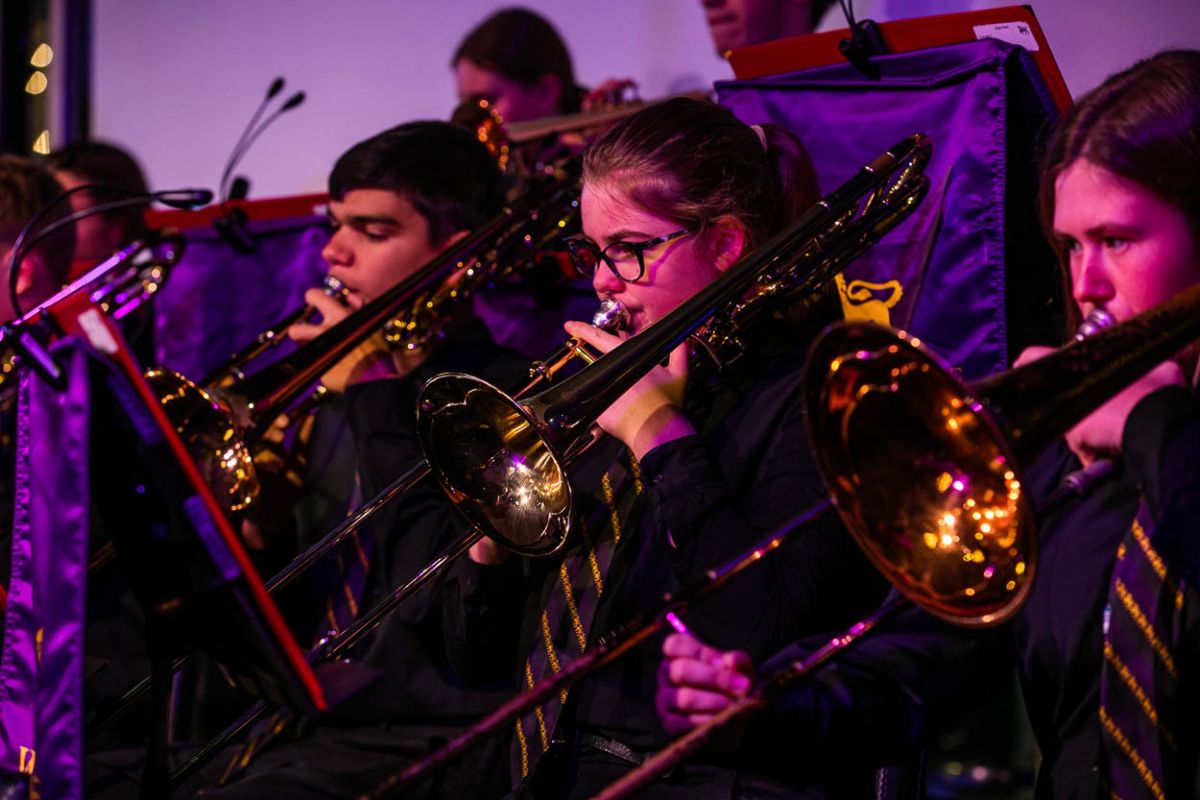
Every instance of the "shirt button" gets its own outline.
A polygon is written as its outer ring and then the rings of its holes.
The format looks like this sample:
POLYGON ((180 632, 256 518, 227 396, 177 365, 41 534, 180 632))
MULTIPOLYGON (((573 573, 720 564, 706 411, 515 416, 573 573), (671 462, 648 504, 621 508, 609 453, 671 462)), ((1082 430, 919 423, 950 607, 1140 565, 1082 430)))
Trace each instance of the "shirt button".
POLYGON ((658 485, 662 483, 664 476, 661 474, 657 474, 652 480, 652 485, 658 485))

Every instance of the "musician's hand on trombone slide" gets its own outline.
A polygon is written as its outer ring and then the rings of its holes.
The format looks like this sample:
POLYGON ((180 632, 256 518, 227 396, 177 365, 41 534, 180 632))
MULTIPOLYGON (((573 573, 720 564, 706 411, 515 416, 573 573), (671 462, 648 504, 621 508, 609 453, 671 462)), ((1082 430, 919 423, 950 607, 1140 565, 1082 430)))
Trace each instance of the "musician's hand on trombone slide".
MULTIPOLYGON (((418 367, 428 355, 424 350, 413 351, 390 348, 382 333, 377 333, 364 341, 322 376, 321 383, 332 392, 344 393, 347 386, 362 381, 402 377, 418 367)), ((305 300, 314 313, 289 327, 288 336, 297 342, 303 344, 321 335, 364 305, 366 299, 354 292, 347 292, 341 296, 331 296, 319 287, 306 291, 305 300)))
MULTIPOLYGON (((1183 370, 1176 361, 1170 360, 1158 365, 1141 378, 1118 393, 1065 434, 1066 442, 1085 467, 1097 459, 1119 454, 1126 421, 1135 406, 1146 396, 1160 389, 1170 386, 1186 386, 1183 370)), ((1023 366, 1054 352, 1054 348, 1036 346, 1025 349, 1015 361, 1014 366, 1023 366)))
POLYGON ((656 707, 664 729, 671 735, 680 735, 705 722, 748 694, 754 685, 754 669, 748 654, 742 651, 720 651, 706 645, 691 635, 674 633, 664 641, 656 695, 656 707))
POLYGON ((365 300, 359 295, 349 291, 342 296, 332 296, 320 287, 307 289, 304 298, 306 303, 318 317, 311 314, 290 327, 288 331, 289 337, 299 343, 310 341, 347 317, 353 311, 363 307, 365 300))
MULTIPOLYGON (((666 367, 657 365, 598 417, 597 424, 607 432, 624 442, 639 460, 652 449, 673 440, 695 434, 695 429, 681 411, 687 378, 689 354, 687 344, 682 344, 670 354, 666 367)), ((563 325, 568 333, 583 340, 602 353, 607 353, 622 342, 620 338, 582 322, 572 321, 563 325)))

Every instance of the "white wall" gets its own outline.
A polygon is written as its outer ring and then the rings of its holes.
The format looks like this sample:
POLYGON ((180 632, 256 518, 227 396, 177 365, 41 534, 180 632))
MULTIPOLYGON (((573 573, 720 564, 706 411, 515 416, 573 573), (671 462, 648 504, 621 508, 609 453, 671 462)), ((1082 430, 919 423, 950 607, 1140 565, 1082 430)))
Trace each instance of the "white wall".
MULTIPOLYGON (((125 145, 139 156, 153 186, 216 185, 224 160, 272 78, 286 75, 290 90, 306 89, 309 100, 265 135, 239 168, 252 179, 252 196, 261 197, 320 190, 335 158, 353 143, 391 125, 415 118, 446 118, 455 101, 448 59, 464 33, 491 11, 513 3, 500 0, 94 0, 93 135, 125 145)), ((554 21, 572 49, 579 81, 591 85, 609 76, 635 78, 647 98, 704 85, 729 75, 727 66, 714 54, 698 0, 520 0, 554 21)), ((1087 90, 1112 71, 1166 46, 1200 47, 1200 0, 1034 0, 1033 4, 1073 93, 1087 90)), ((858 15, 886 19, 1006 4, 989 0, 857 0, 858 15)), ((824 27, 841 27, 840 17, 830 14, 824 27)))
MULTIPOLYGON (((215 185, 229 151, 274 76, 285 75, 290 89, 306 89, 308 100, 264 135, 240 169, 253 179, 252 194, 260 197, 323 189, 325 177, 337 156, 355 142, 395 124, 418 118, 447 118, 456 103, 449 59, 460 39, 479 20, 508 3, 489 0, 94 0, 93 134, 130 147, 143 162, 152 186, 215 185)), ((637 78, 644 97, 653 98, 669 91, 700 88, 729 73, 726 65, 714 53, 697 0, 521 0, 555 22, 572 50, 578 80, 588 86, 610 76, 637 78)))

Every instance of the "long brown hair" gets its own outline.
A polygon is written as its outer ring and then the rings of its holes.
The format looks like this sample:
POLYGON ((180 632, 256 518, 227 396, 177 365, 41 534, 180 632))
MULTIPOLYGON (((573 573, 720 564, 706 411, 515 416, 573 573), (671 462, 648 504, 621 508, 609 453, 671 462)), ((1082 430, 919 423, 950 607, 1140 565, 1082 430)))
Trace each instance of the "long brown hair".
POLYGON ((1200 246, 1200 50, 1165 51, 1108 78, 1100 86, 1083 96, 1059 123, 1043 158, 1039 202, 1042 224, 1048 234, 1052 231, 1055 181, 1061 172, 1079 159, 1085 159, 1117 175, 1141 185, 1182 211, 1190 221, 1194 240, 1200 246))
MULTIPOLYGON (((1085 159, 1113 173, 1144 187, 1183 212, 1189 220, 1193 241, 1200 249, 1200 51, 1175 50, 1162 52, 1106 79, 1100 86, 1081 97, 1057 125, 1043 158, 1038 200, 1039 217, 1046 237, 1053 242, 1053 221, 1055 214, 1055 184, 1059 175, 1079 159, 1085 159)), ((1066 319, 1068 335, 1082 322, 1080 309, 1072 302, 1068 303, 1066 319)), ((1064 296, 1072 297, 1065 253, 1058 251, 1064 296)))

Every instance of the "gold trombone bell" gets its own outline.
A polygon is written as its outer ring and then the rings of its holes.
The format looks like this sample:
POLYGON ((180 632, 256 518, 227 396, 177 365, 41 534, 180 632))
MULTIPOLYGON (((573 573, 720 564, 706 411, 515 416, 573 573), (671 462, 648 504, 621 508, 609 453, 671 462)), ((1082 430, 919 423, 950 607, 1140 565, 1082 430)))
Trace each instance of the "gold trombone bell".
POLYGON ((430 460, 431 468, 458 507, 476 525, 513 551, 533 557, 551 554, 564 543, 570 526, 571 488, 564 469, 542 435, 538 421, 524 407, 487 382, 463 373, 439 375, 423 392, 418 413, 421 436, 440 457, 430 460), (461 502, 468 497, 477 502, 461 502))
POLYGON ((914 337, 872 324, 832 328, 810 352, 805 391, 813 448, 835 504, 860 547, 876 567, 908 599, 951 623, 975 628, 1002 623, 1018 609, 1029 590, 1034 573, 1035 543, 1031 505, 1018 477, 1017 463, 997 422, 967 385, 914 337), (904 491, 895 491, 897 468, 905 471, 904 491))

